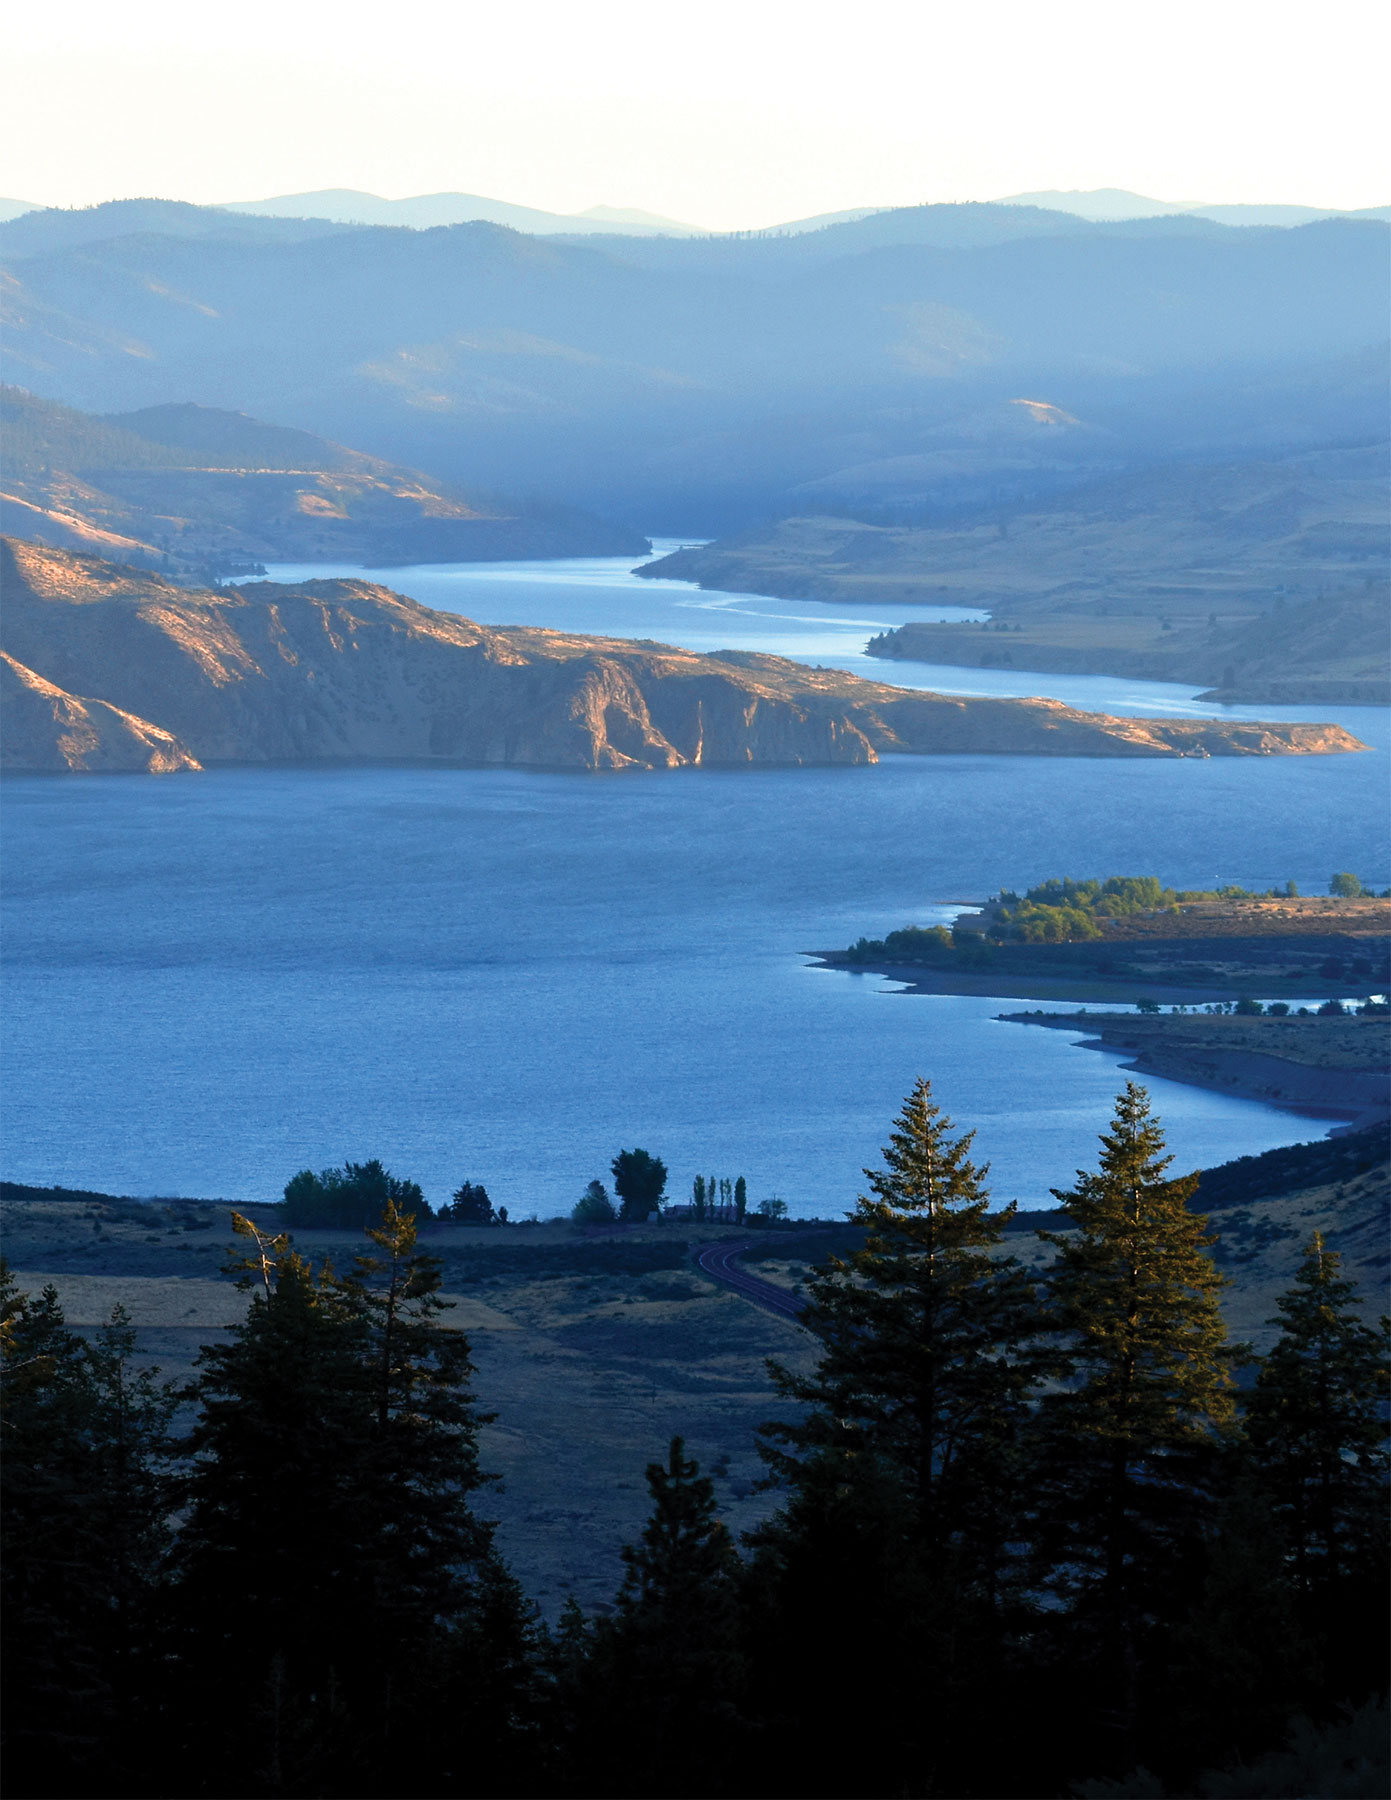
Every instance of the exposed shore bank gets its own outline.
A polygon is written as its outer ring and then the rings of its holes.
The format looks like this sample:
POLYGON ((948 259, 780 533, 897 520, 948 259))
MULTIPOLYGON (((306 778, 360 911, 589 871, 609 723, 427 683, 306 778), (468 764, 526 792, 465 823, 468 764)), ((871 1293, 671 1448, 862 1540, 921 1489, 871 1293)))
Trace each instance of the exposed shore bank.
POLYGON ((1391 1119, 1391 1020, 1385 1015, 1271 1018, 1229 1015, 1044 1013, 1040 1011, 1000 1014, 1004 1021, 1082 1033, 1082 1047, 1123 1051, 1130 1057, 1125 1066, 1137 1071, 1256 1100, 1309 1117, 1339 1121, 1353 1129, 1368 1128, 1391 1119))

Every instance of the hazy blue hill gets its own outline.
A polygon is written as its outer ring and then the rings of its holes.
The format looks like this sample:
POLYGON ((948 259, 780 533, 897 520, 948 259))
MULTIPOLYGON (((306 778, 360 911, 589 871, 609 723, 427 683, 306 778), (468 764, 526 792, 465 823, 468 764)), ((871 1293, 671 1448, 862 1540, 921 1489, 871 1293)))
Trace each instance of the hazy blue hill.
POLYGON ((459 489, 297 429, 269 425, 240 413, 186 403, 157 406, 102 420, 12 387, 0 388, 0 421, 5 435, 5 491, 0 497, 0 531, 64 548, 109 555, 183 579, 203 580, 268 560, 343 560, 371 564, 593 555, 644 555, 646 538, 571 507, 459 489))
POLYGON ((1274 203, 1222 204, 1162 201, 1126 190, 1106 188, 1090 190, 1051 190, 1008 196, 1005 202, 1048 208, 1093 221, 1129 221, 1175 215, 1199 217, 1230 227, 1264 226, 1286 228, 1329 218, 1391 219, 1391 206, 1352 210, 1274 203))
POLYGON ((306 432, 267 424, 241 413, 187 403, 153 407, 102 418, 44 399, 16 386, 0 386, 0 422, 4 429, 6 466, 12 475, 56 469, 93 472, 121 468, 250 468, 258 470, 388 470, 390 466, 306 432))
MULTIPOLYGON (((270 470, 362 468, 372 460, 308 432, 265 423, 241 413, 184 402, 110 415, 106 422, 152 444, 194 454, 199 462, 270 470)), ((170 460, 187 463, 189 456, 179 455, 170 460)))
POLYGON ((209 239, 292 241, 342 232, 347 227, 321 219, 259 219, 177 201, 144 198, 108 202, 85 208, 45 208, 29 210, 0 222, 0 255, 27 257, 139 234, 209 239))
POLYGON ((328 189, 228 204, 224 210, 234 213, 284 218, 321 219, 343 223, 430 228, 477 221, 493 223, 534 234, 626 234, 671 233, 683 236, 698 232, 700 228, 630 209, 596 207, 579 214, 561 214, 466 193, 444 192, 392 200, 359 190, 328 189))
POLYGON ((562 240, 481 224, 413 231, 367 227, 289 242, 145 234, 60 249, 11 262, 17 286, 6 352, 18 380, 93 411, 121 413, 189 398, 298 426, 466 484, 550 493, 663 530, 717 529, 776 508, 793 485, 880 459, 913 454, 954 418, 1022 396, 1047 401, 1113 434, 1120 461, 1227 448, 1235 427, 1253 448, 1298 447, 1364 431, 1367 412, 1382 404, 1372 366, 1331 399, 1317 370, 1385 342, 1388 230, 1382 223, 1334 220, 1290 230, 1232 231, 1196 220, 1096 227, 1037 209, 902 209, 788 239, 562 240), (909 227, 921 235, 991 236, 991 242, 892 241, 909 227), (1020 230, 998 242, 1000 213, 1020 230))
POLYGON ((713 269, 757 278, 808 264, 820 264, 886 246, 919 246, 942 249, 978 248, 1022 238, 1080 235, 1099 228, 1063 213, 1030 206, 1013 206, 994 203, 959 203, 885 209, 866 209, 799 221, 755 233, 698 238, 641 239, 606 245, 612 253, 640 266, 693 272, 713 269))
POLYGON ((39 397, 17 387, 0 386, 0 425, 3 429, 7 475, 31 475, 44 470, 119 466, 142 467, 169 467, 180 459, 167 446, 149 441, 117 420, 104 420, 39 397))

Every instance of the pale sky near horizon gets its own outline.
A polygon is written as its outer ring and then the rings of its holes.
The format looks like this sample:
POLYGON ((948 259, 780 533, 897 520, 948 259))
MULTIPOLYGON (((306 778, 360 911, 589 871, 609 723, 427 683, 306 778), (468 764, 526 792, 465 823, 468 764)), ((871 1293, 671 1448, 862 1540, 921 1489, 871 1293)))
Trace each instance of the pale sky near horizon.
POLYGON ((1048 0, 857 0, 703 0, 699 7, 618 0, 408 0, 389 10, 360 0, 239 0, 234 8, 167 0, 70 0, 61 8, 27 8, 8 23, 0 139, 0 194, 43 204, 76 205, 140 194, 216 203, 336 186, 393 197, 453 189, 567 213, 602 204, 638 207, 716 229, 739 229, 846 207, 992 198, 1024 189, 1114 187, 1191 202, 1277 201, 1352 208, 1391 202, 1385 123, 1389 8, 1366 0, 1048 0))

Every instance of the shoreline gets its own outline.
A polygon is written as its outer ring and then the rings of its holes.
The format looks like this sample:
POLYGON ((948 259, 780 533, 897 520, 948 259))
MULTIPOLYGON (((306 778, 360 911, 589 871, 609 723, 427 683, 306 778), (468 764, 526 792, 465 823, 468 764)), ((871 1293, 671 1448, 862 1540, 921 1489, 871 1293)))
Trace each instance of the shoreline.
MULTIPOLYGON (((933 969, 920 964, 900 964, 889 962, 850 962, 836 952, 803 951, 813 968, 870 976, 902 983, 907 993, 922 995, 954 995, 1012 1000, 1106 1001, 1133 1004, 1141 997, 1169 1005, 1209 1004, 1239 998, 1238 990, 1231 984, 1171 984, 1117 979, 1018 974, 1002 971, 961 972, 933 969)), ((1267 982, 1271 995, 1290 1001, 1321 1002, 1329 998, 1329 982, 1326 978, 1318 988, 1283 982, 1267 982)))
POLYGON ((1238 1043, 1227 1045, 1214 1041, 1220 1032, 1200 1029, 1195 1042, 1191 1027, 1216 1027, 1216 1019, 1174 1017, 1175 1031, 1167 1042, 1163 1034, 1170 1021, 1153 1015, 1001 1013, 1000 1021, 1079 1032, 1078 1048, 1129 1053, 1122 1066, 1133 1071, 1260 1102, 1297 1116, 1338 1122, 1328 1135, 1370 1128, 1391 1119, 1391 1073, 1388 1068, 1304 1062, 1238 1043), (1187 1025, 1191 1029, 1187 1041, 1177 1035, 1187 1025))

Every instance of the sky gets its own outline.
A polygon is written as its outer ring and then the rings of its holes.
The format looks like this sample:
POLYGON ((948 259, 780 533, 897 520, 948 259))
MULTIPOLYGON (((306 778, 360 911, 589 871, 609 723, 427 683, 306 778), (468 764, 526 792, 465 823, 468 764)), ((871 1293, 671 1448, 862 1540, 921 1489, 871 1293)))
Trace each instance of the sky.
POLYGON ((1119 187, 1174 201, 1295 203, 1352 208, 1391 201, 1384 118, 1391 8, 1351 0, 937 0, 397 0, 241 0, 234 6, 175 0, 65 0, 63 7, 20 7, 5 28, 6 71, 0 109, 0 195, 45 204, 76 205, 138 194, 219 203, 336 186, 395 196, 456 190, 567 213, 599 204, 637 207, 714 229, 742 229, 849 207, 992 198, 1027 189, 1119 187))

